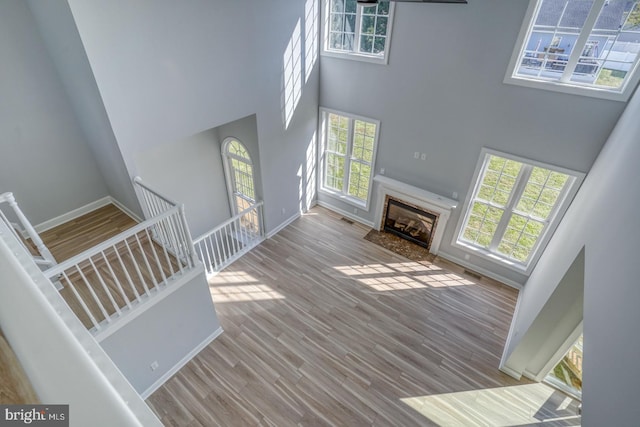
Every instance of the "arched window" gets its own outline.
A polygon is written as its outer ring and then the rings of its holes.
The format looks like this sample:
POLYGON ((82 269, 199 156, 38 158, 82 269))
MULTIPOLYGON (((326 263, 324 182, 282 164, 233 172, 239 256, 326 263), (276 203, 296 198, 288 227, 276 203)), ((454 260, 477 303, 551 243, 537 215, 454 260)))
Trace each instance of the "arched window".
POLYGON ((248 208, 255 203, 256 199, 255 190, 255 185, 252 162, 249 153, 243 144, 235 138, 228 138, 224 140, 222 149, 225 173, 230 201, 231 207, 234 215, 239 213, 248 208))

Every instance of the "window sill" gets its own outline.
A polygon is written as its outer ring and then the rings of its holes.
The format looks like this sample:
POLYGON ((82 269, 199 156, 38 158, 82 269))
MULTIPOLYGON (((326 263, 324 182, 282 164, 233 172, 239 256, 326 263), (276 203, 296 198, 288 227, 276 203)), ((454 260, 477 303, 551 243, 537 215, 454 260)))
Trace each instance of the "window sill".
POLYGON ((530 261, 528 265, 521 264, 515 261, 503 257, 499 255, 484 249, 476 247, 461 241, 455 241, 454 239, 453 246, 458 248, 468 253, 479 257, 486 260, 491 261, 499 265, 521 274, 529 275, 533 269, 534 263, 530 261))
POLYGON ((369 210, 369 203, 361 201, 352 197, 339 192, 324 188, 321 187, 318 191, 323 194, 339 200, 339 201, 347 203, 353 206, 368 212, 369 210))
POLYGON ((354 52, 331 51, 331 50, 322 49, 321 54, 323 56, 345 59, 358 61, 384 65, 388 64, 388 55, 380 56, 375 56, 362 54, 354 52))
POLYGON ((540 80, 524 77, 507 75, 504 80, 504 84, 509 84, 526 87, 577 95, 616 101, 626 102, 632 92, 628 87, 621 91, 613 91, 591 87, 577 85, 550 80, 540 80))

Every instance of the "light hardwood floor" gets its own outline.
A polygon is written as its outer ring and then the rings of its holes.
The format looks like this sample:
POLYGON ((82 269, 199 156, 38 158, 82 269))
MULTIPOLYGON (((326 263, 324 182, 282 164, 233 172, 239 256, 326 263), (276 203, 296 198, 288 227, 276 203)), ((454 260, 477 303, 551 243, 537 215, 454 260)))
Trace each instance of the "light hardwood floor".
POLYGON ((20 363, 11 348, 0 329, 0 404, 38 404, 39 400, 28 379, 20 363))
POLYGON ((40 233, 41 238, 58 263, 68 259, 136 225, 138 223, 113 204, 109 204, 65 223, 40 233))
POLYGON ((580 426, 580 419, 576 415, 576 402, 545 385, 511 379, 497 369, 517 297, 516 290, 485 279, 477 280, 454 265, 437 259, 434 264, 412 262, 362 239, 368 229, 341 220, 339 216, 317 207, 210 280, 210 291, 225 332, 199 354, 147 400, 166 426, 404 426, 580 426))

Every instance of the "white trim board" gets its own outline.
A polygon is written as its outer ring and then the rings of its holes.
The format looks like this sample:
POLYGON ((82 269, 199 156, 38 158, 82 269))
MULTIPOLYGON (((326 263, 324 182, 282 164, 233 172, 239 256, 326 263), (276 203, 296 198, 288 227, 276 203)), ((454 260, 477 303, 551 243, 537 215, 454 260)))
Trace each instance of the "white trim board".
POLYGON ((222 327, 220 327, 206 338, 192 350, 179 361, 170 369, 139 395, 143 398, 141 399, 146 399, 158 389, 201 351, 220 335, 221 335, 223 331, 222 327))
POLYGON ((369 227, 374 228, 373 222, 364 219, 337 207, 323 201, 318 200, 316 204, 339 214, 347 218, 369 227))
POLYGON ((495 273, 487 269, 479 267, 462 259, 449 254, 443 252, 439 252, 438 256, 461 266, 472 270, 478 273, 507 285, 518 290, 522 290, 523 285, 516 282, 505 277, 495 273))
POLYGON ((104 197, 61 215, 45 221, 39 224, 34 226, 35 232, 41 233, 75 219, 81 216, 108 205, 112 203, 133 219, 139 222, 143 221, 135 214, 114 198, 110 196, 106 196, 104 197))
POLYGON ((299 218, 302 215, 299 211, 292 216, 286 220, 284 221, 272 230, 266 234, 266 238, 268 239, 272 237, 278 233, 283 229, 299 218))

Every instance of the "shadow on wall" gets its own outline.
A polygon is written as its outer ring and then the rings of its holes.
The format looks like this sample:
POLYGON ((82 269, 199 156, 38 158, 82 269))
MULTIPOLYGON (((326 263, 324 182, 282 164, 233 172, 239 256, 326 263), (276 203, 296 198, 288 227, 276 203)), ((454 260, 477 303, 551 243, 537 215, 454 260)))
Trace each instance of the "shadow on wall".
POLYGON ((313 132, 307 147, 306 154, 304 162, 300 164, 297 174, 299 181, 299 206, 300 212, 307 212, 314 204, 316 197, 317 157, 317 132, 313 132))

